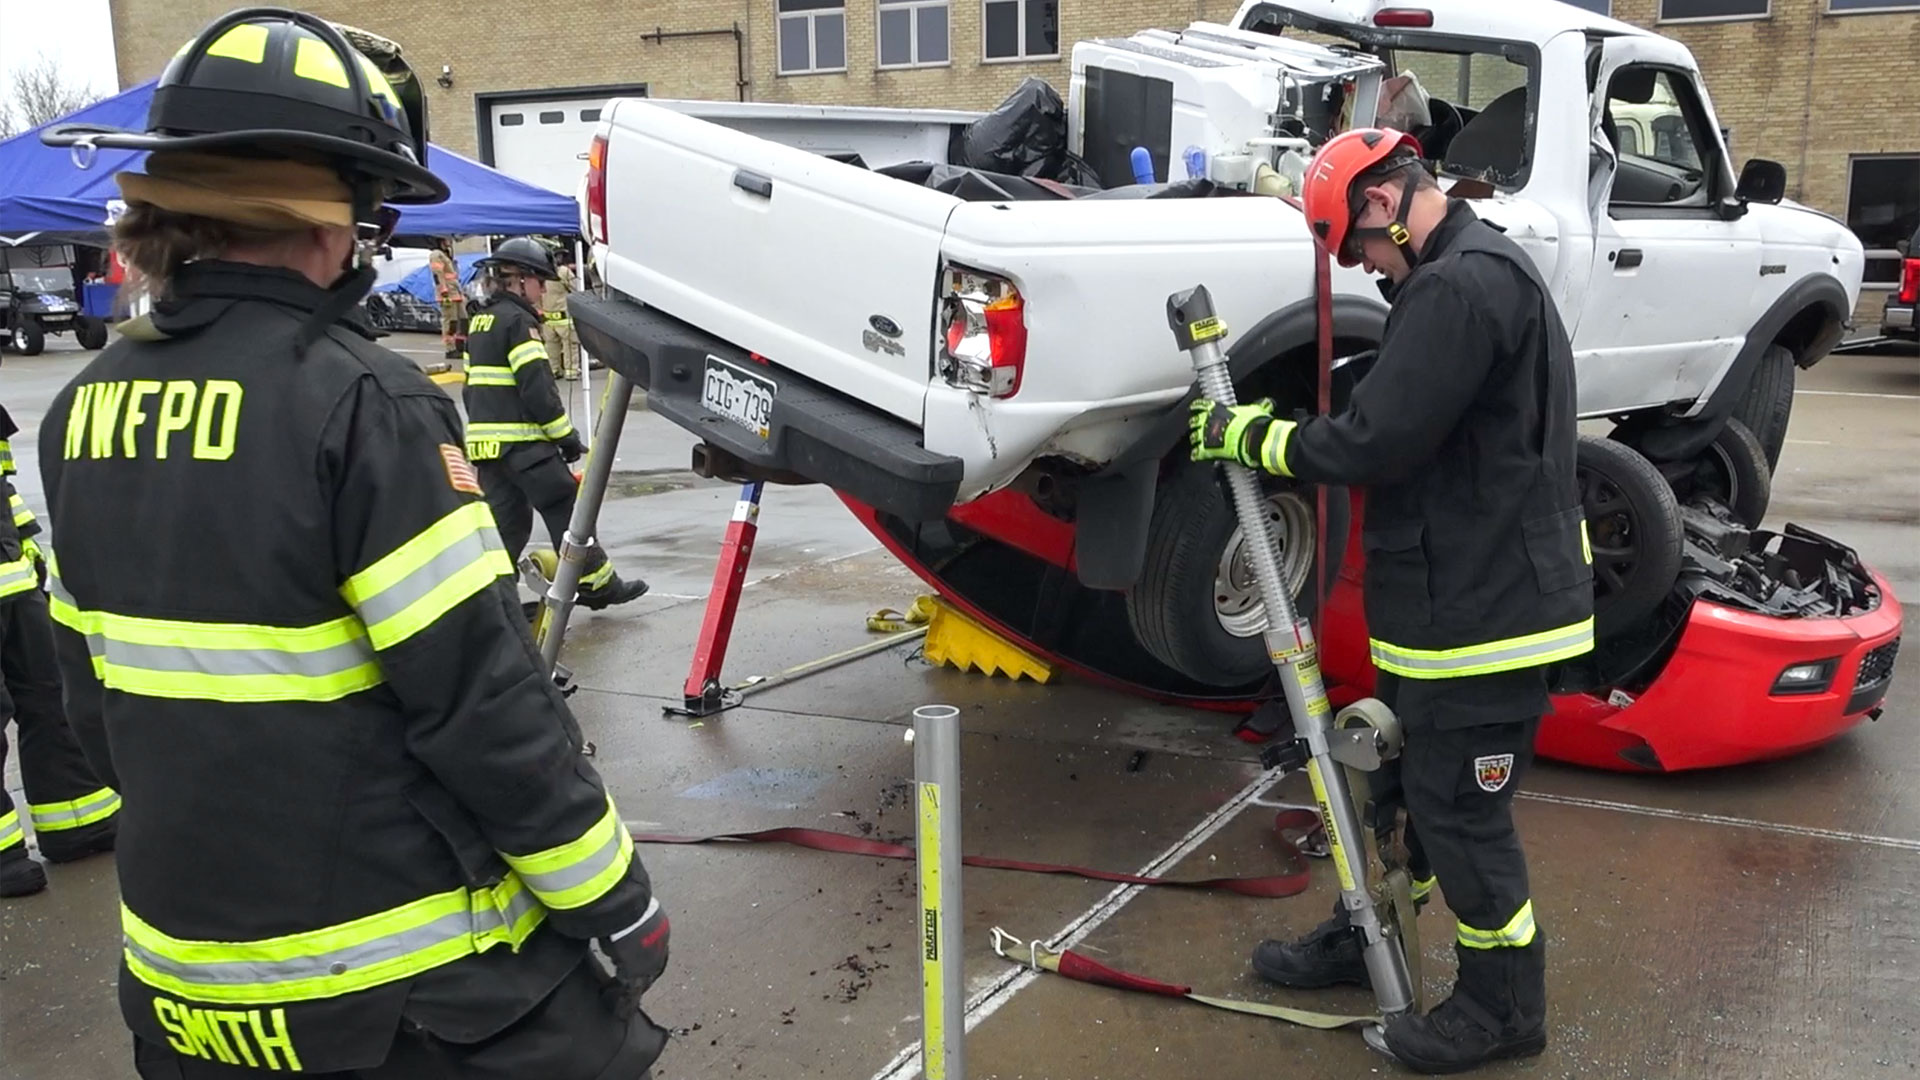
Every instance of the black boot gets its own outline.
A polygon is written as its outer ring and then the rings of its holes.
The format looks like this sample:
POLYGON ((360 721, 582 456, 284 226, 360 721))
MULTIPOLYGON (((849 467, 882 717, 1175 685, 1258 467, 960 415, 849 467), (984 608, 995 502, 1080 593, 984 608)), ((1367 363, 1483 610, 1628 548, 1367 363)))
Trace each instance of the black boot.
POLYGON ((44 869, 27 855, 22 847, 16 856, 0 860, 0 897, 11 898, 32 895, 42 891, 48 886, 44 869))
POLYGON ((40 837, 41 855, 50 863, 64 863, 76 861, 98 854, 110 853, 114 850, 117 836, 117 816, 76 831, 80 835, 63 835, 57 840, 51 838, 57 834, 42 833, 40 837))
POLYGON ((1425 1016, 1406 1015, 1388 1022, 1383 1036, 1387 1049, 1403 1064, 1421 1074, 1448 1074, 1466 1071, 1495 1060, 1536 1056, 1546 1047, 1544 939, 1538 938, 1526 948, 1474 949, 1456 946, 1461 966, 1453 994, 1425 1016))
POLYGON ((635 600, 648 593, 649 585, 642 580, 624 581, 615 573, 605 585, 591 590, 583 590, 578 593, 578 603, 587 609, 596 611, 635 600))
POLYGON ((1371 986, 1359 938, 1342 911, 1296 941, 1266 940, 1253 951, 1251 960, 1255 973, 1281 986, 1298 989, 1318 989, 1347 984, 1365 987, 1371 986))

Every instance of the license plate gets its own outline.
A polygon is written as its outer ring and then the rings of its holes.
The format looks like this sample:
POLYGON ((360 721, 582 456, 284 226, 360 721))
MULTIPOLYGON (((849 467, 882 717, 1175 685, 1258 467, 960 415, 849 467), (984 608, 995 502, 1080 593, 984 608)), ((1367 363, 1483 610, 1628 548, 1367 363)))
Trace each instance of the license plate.
POLYGON ((708 356, 706 360, 701 403, 709 411, 733 421, 765 439, 769 437, 771 413, 777 389, 774 382, 714 356, 708 356))

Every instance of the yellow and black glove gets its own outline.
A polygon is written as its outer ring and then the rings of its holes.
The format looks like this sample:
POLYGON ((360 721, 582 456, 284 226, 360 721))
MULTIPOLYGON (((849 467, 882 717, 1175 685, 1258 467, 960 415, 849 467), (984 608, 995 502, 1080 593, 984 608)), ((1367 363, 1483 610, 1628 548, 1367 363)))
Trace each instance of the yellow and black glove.
POLYGON ((1266 398, 1252 404, 1230 406, 1201 398, 1190 405, 1190 432, 1191 456, 1194 461, 1230 460, 1254 469, 1261 467, 1260 448, 1272 420, 1273 401, 1266 398))

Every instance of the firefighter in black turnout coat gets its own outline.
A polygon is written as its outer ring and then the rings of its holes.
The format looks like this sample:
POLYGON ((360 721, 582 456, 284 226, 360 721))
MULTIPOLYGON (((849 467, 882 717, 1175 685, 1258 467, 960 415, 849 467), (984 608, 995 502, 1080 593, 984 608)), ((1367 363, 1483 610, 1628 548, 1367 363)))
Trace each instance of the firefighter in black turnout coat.
POLYGON ((43 133, 44 141, 152 151, 142 172, 118 175, 127 208, 114 227, 114 242, 155 303, 57 396, 41 429, 40 458, 54 530, 49 586, 72 725, 104 781, 124 797, 117 848, 124 943, 118 992, 142 1077, 178 1079, 299 1073, 387 1080, 458 1077, 632 1080, 646 1076, 666 1037, 638 1005, 667 962, 668 924, 613 800, 567 736, 566 704, 537 662, 500 538, 465 455, 456 408, 411 362, 379 346, 350 313, 373 282, 373 254, 394 220, 382 204, 442 201, 448 188, 422 165, 427 137, 421 89, 390 44, 294 11, 250 7, 215 20, 162 73, 144 133, 68 126, 43 133))
MULTIPOLYGON (((1365 486, 1365 608, 1380 697, 1397 712, 1406 734, 1399 770, 1416 895, 1424 896, 1437 881, 1457 918, 1459 978, 1452 996, 1425 1016, 1404 1016, 1386 1026, 1385 1042, 1401 1062, 1423 1073, 1456 1072, 1494 1059, 1538 1054, 1545 1046, 1544 936, 1537 925, 1510 801, 1531 759, 1538 719, 1550 710, 1546 666, 1592 650, 1592 562, 1575 477, 1576 415, 1571 346, 1550 293, 1521 249, 1436 188, 1413 139, 1385 129, 1362 129, 1330 139, 1307 170, 1302 203, 1317 240, 1343 264, 1387 274, 1393 306, 1376 363, 1337 417, 1278 419, 1269 402, 1231 408, 1203 400, 1194 404, 1192 440, 1195 459, 1230 459, 1308 482, 1365 486)), ((1341 912, 1298 942, 1263 942, 1252 958, 1259 974, 1291 988, 1367 982, 1361 949, 1341 912)))
MULTIPOLYGON (((547 282, 558 279, 550 252, 537 239, 518 237, 505 241, 480 265, 486 297, 469 319, 464 400, 467 413, 466 448, 476 465, 510 560, 516 563, 531 534, 533 513, 538 512, 556 549, 562 545, 577 494, 577 483, 568 466, 586 452, 557 388, 542 333, 543 317, 537 307, 547 282)), ((643 580, 621 581, 601 547, 590 547, 581 578, 578 602, 591 610, 639 599, 649 588, 643 580)))

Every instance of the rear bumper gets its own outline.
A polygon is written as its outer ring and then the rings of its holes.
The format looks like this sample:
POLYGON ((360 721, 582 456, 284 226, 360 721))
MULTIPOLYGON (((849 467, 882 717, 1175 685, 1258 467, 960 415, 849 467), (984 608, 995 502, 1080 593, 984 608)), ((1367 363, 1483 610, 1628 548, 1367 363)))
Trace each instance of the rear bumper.
POLYGON ((1677 771, 1786 757, 1825 743, 1845 733, 1880 706, 1892 684, 1893 658, 1900 646, 1902 610, 1884 576, 1873 574, 1882 599, 1876 610, 1846 618, 1781 618, 1737 610, 1705 600, 1696 601, 1672 658, 1645 692, 1625 705, 1582 694, 1555 698, 1555 712, 1542 722, 1538 750, 1545 757, 1609 769, 1677 771), (1787 666, 1835 659, 1833 680, 1821 694, 1773 694, 1773 682, 1787 666))
POLYGON ((921 432, 901 421, 626 297, 579 295, 568 302, 577 333, 590 353, 647 391, 648 407, 744 464, 750 474, 772 476, 793 475, 828 486, 912 522, 942 519, 954 502, 963 474, 963 461, 924 449, 921 432), (706 361, 710 356, 750 370, 761 370, 777 386, 767 439, 705 409, 701 397, 706 361))
POLYGON ((1888 336, 1912 337, 1916 336, 1915 309, 1914 305, 1906 305, 1890 300, 1883 312, 1882 325, 1882 333, 1888 336))

